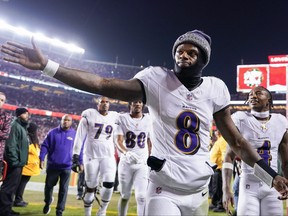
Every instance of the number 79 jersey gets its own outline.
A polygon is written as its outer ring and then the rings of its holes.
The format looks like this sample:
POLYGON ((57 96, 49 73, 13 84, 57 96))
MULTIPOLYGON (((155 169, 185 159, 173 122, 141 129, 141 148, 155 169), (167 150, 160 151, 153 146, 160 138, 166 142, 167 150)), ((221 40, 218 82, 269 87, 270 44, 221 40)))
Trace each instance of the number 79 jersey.
POLYGON ((80 121, 77 130, 73 152, 73 154, 80 154, 82 144, 84 144, 84 148, 83 153, 85 158, 99 158, 114 157, 115 147, 113 137, 114 131, 116 128, 116 122, 119 114, 113 111, 109 111, 106 116, 102 115, 95 109, 88 109, 83 111, 81 120, 80 121))

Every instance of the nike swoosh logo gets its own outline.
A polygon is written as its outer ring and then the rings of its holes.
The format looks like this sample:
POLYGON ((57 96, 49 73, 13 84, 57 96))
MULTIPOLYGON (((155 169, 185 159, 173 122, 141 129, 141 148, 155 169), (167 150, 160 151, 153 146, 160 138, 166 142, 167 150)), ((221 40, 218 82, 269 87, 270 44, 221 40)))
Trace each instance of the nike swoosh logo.
POLYGON ((208 192, 207 190, 206 192, 202 192, 202 197, 204 197, 208 192))

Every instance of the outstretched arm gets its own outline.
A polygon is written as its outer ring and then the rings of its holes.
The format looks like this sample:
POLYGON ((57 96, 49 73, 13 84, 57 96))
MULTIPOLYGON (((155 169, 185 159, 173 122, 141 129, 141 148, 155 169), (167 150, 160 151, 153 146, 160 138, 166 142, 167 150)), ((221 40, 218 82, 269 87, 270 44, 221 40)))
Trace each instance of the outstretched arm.
POLYGON ((281 195, 278 199, 287 199, 288 193, 288 180, 285 178, 280 176, 264 162, 259 155, 244 138, 239 132, 236 127, 231 117, 230 110, 226 108, 214 114, 214 119, 217 127, 220 131, 227 142, 230 146, 233 152, 237 155, 246 163, 252 167, 254 167, 254 171, 257 171, 258 175, 257 177, 261 178, 262 181, 267 183, 269 186, 273 186, 281 195), (271 182, 266 180, 268 179, 272 179, 271 182))
MULTIPOLYGON (((92 93, 97 94, 104 95, 108 97, 125 101, 142 100, 144 97, 144 91, 140 83, 137 79, 125 80, 116 79, 108 78, 104 78, 98 75, 87 72, 80 70, 59 66, 55 75, 53 73, 53 77, 66 84, 75 88, 92 93)), ((8 42, 1 46, 1 51, 6 55, 2 58, 6 61, 16 63, 25 67, 32 70, 39 70, 43 71, 48 63, 48 59, 42 54, 41 50, 37 47, 33 38, 32 39, 32 48, 30 48, 21 44, 13 42, 8 42)))

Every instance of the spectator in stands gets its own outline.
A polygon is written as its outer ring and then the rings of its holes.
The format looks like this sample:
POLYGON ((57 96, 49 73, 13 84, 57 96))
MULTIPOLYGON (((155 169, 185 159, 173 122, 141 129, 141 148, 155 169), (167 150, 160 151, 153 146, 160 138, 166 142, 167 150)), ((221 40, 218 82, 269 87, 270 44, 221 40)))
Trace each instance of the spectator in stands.
POLYGON ((41 146, 40 155, 40 168, 44 169, 44 159, 47 154, 47 161, 45 187, 45 192, 44 190, 45 197, 44 201, 45 205, 43 209, 43 214, 48 214, 51 210, 50 205, 53 201, 53 189, 56 184, 60 180, 59 186, 58 199, 56 210, 56 216, 62 216, 62 212, 64 211, 66 202, 71 171, 72 163, 72 153, 76 131, 71 127, 72 123, 72 117, 66 113, 62 118, 60 126, 57 127, 50 130, 46 138, 41 146))
POLYGON ((43 70, 43 73, 76 88, 96 94, 100 94, 125 101, 143 100, 147 105, 152 118, 155 137, 153 142, 152 155, 148 159, 148 164, 152 170, 149 175, 149 181, 147 202, 145 210, 146 215, 178 215, 189 214, 208 215, 208 184, 213 170, 207 165, 209 140, 210 122, 214 119, 217 126, 225 139, 242 160, 254 168, 260 179, 267 180, 266 184, 276 189, 280 194, 281 199, 288 199, 288 180, 280 176, 265 163, 239 132, 232 121, 229 107, 230 103, 230 94, 224 82, 216 77, 202 77, 202 71, 209 64, 211 51, 211 38, 203 32, 198 30, 193 30, 179 36, 176 40, 172 49, 174 71, 163 67, 148 67, 136 74, 133 79, 125 80, 107 78, 81 70, 62 66, 44 56, 32 40, 33 49, 19 43, 9 42, 3 45, 1 50, 5 55, 4 60, 16 63, 33 70, 43 70), (183 202, 183 195, 194 202, 188 201, 182 205, 178 205, 183 202))
POLYGON ((23 196, 25 188, 31 177, 31 176, 35 176, 40 174, 40 162, 39 158, 40 148, 38 136, 37 131, 37 126, 34 122, 30 122, 28 127, 27 129, 30 143, 29 147, 28 156, 28 160, 27 164, 23 167, 21 179, 19 184, 15 195, 14 206, 17 207, 25 207, 29 204, 23 200, 23 196))
POLYGON ((2 175, 4 167, 3 158, 5 146, 5 143, 9 135, 11 127, 12 116, 11 114, 7 112, 2 108, 6 101, 6 96, 4 92, 0 92, 0 182, 3 177, 2 175))
POLYGON ((28 156, 29 139, 27 133, 27 128, 28 124, 29 114, 27 109, 22 107, 16 109, 16 116, 17 118, 13 121, 8 139, 6 141, 4 156, 4 160, 7 162, 8 166, 7 174, 6 178, 3 182, 0 189, 0 216, 12 216, 20 214, 12 210, 12 206, 14 201, 14 196, 20 181, 23 167, 27 164, 28 156))

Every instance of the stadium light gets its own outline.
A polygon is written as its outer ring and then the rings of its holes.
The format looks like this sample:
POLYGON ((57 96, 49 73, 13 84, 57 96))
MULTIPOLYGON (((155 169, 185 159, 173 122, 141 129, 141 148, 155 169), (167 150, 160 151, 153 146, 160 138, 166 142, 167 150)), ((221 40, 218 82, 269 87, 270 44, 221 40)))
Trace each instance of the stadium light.
POLYGON ((48 37, 41 33, 35 33, 31 32, 26 29, 22 27, 17 27, 10 25, 2 20, 0 20, 0 30, 11 32, 14 34, 21 35, 21 36, 30 37, 30 39, 33 35, 35 39, 40 41, 48 43, 48 44, 53 46, 60 47, 67 50, 67 51, 82 54, 84 54, 85 50, 71 43, 65 43, 58 39, 53 39, 48 37))

